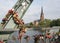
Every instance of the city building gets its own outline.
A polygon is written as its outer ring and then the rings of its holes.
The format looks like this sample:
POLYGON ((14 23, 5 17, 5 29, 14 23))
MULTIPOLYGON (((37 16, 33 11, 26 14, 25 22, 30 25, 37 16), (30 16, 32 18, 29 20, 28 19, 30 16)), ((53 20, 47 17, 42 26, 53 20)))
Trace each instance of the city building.
POLYGON ((40 21, 44 21, 44 17, 43 8, 42 6, 41 9, 40 21))
POLYGON ((32 23, 37 26, 39 24, 40 20, 41 22, 45 20, 44 19, 43 7, 41 7, 41 11, 40 18, 39 20, 36 20, 32 23))

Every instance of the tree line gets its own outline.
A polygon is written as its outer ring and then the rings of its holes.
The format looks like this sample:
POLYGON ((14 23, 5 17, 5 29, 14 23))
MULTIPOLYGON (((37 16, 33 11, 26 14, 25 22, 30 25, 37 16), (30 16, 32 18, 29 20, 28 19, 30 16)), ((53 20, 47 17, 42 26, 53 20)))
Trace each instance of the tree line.
MULTIPOLYGON (((38 25, 38 26, 43 27, 51 27, 56 26, 60 26, 60 18, 58 19, 51 20, 49 19, 45 19, 44 21, 40 21, 38 25)), ((31 22, 30 24, 29 22, 30 26, 31 26, 35 25, 31 22)))

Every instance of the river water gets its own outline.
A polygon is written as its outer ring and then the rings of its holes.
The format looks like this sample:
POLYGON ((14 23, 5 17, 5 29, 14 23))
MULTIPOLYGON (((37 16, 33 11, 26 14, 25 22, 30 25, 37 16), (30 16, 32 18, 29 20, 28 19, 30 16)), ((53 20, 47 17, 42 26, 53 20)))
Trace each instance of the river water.
MULTIPOLYGON (((34 37, 32 36, 41 34, 41 32, 37 30, 35 30, 29 29, 25 34, 22 39, 21 42, 22 43, 28 43, 25 41, 27 40, 23 38, 27 35, 31 37, 30 38, 28 42, 29 43, 34 43, 34 37)), ((18 35, 18 31, 15 32, 9 36, 9 38, 7 42, 8 43, 20 43, 20 40, 17 39, 18 35), (14 41, 12 36, 16 37, 15 38, 15 39, 14 41)))
MULTIPOLYGON (((41 34, 43 33, 39 30, 40 31, 36 30, 33 30, 31 27, 25 34, 22 38, 21 42, 19 42, 21 41, 17 39, 18 35, 18 31, 15 32, 10 35, 8 40, 7 43, 28 43, 25 41, 27 40, 23 38, 27 35, 31 37, 30 38, 28 42, 29 43, 34 43, 34 37, 32 36, 41 34), (14 35, 15 39, 13 41, 13 37, 14 35)), ((37 41, 40 43, 42 43, 42 41, 37 41)), ((51 32, 53 31, 52 29, 51 32)), ((48 39, 47 42, 48 43, 48 39)))

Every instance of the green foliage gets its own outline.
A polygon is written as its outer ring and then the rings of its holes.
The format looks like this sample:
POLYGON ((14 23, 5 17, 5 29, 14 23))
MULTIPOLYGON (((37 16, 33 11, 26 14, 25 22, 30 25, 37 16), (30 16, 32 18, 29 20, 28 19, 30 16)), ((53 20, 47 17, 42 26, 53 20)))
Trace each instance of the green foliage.
POLYGON ((29 24, 31 28, 33 25, 33 23, 31 22, 29 24))
POLYGON ((44 27, 45 23, 44 25, 44 21, 40 21, 39 25, 42 27, 44 27))
MULTIPOLYGON (((60 19, 56 19, 51 21, 50 19, 45 19, 44 21, 40 21, 38 27, 40 26, 41 27, 49 27, 56 26, 60 26, 60 19)), ((33 25, 32 21, 31 24, 30 22, 28 27, 36 27, 34 23, 33 25)))
POLYGON ((33 25, 32 21, 30 24, 31 25, 33 25))
POLYGON ((44 21, 40 21, 39 25, 42 27, 50 27, 50 24, 51 20, 49 19, 45 19, 44 21))
POLYGON ((60 26, 60 19, 55 19, 57 20, 52 20, 52 22, 50 24, 51 28, 53 26, 60 26))

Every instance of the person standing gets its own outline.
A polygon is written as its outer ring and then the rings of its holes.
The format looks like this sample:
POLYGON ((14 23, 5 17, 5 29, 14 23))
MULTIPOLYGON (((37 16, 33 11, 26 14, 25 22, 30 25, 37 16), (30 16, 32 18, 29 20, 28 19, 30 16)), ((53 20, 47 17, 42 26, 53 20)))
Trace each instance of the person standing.
POLYGON ((20 43, 21 43, 21 40, 24 35, 26 32, 24 27, 21 27, 18 34, 18 40, 20 40, 20 43))

